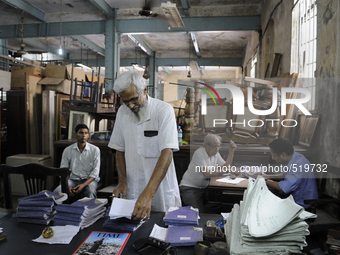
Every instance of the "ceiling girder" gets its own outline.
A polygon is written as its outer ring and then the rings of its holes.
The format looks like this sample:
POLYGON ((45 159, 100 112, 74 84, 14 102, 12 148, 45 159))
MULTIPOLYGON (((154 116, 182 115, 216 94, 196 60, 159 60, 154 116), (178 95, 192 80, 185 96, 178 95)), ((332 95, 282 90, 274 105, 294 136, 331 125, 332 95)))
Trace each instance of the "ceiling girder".
POLYGON ((189 0, 180 0, 182 6, 183 12, 184 10, 185 17, 190 17, 189 10, 190 9, 190 5, 188 1, 189 0))
POLYGON ((70 37, 77 41, 83 44, 89 48, 93 51, 103 56, 105 56, 105 49, 102 48, 96 44, 89 40, 83 36, 75 35, 70 37))
POLYGON ((139 47, 149 56, 153 56, 154 51, 149 47, 139 35, 133 35, 129 34, 128 37, 139 47))
POLYGON ((67 58, 68 53, 64 51, 62 55, 59 54, 59 48, 57 49, 41 42, 31 38, 25 38, 23 40, 25 44, 33 45, 46 51, 54 54, 59 55, 65 58, 67 58))
POLYGON ((31 15, 41 21, 45 21, 45 13, 41 11, 33 6, 22 0, 0 0, 3 2, 17 9, 19 9, 31 15))
MULTIPOLYGON (((173 28, 169 29, 168 23, 153 19, 123 20, 118 20, 118 33, 150 33, 157 32, 161 33, 182 32, 217 31, 251 31, 253 30, 258 31, 260 28, 260 16, 242 16, 238 17, 205 17, 183 18, 185 24, 185 28, 173 28)), ((92 34, 104 34, 105 30, 106 20, 100 21, 63 22, 61 36, 66 36, 92 34)), ((24 24, 24 37, 60 37, 60 25, 59 21, 54 23, 46 23, 24 24)), ((20 38, 19 25, 6 25, 0 27, 1 32, 0 35, 0 39, 11 38, 20 38)))
POLYGON ((90 0, 90 2, 94 5, 107 16, 110 17, 114 15, 113 7, 112 9, 111 6, 104 0, 90 0))
MULTIPOLYGON (((243 59, 241 58, 198 58, 194 61, 197 61, 199 66, 228 66, 241 67, 243 63, 243 59)), ((189 58, 155 58, 155 66, 188 66, 189 58)), ((95 60, 97 59, 88 59, 88 66, 105 66, 105 60, 103 59, 95 60)), ((120 66, 130 66, 134 59, 128 58, 120 59, 120 66)), ((143 66, 148 65, 147 58, 141 58, 139 64, 143 66)), ((80 62, 80 59, 70 59, 70 62, 80 62)), ((189 59, 192 60, 194 59, 189 59)))

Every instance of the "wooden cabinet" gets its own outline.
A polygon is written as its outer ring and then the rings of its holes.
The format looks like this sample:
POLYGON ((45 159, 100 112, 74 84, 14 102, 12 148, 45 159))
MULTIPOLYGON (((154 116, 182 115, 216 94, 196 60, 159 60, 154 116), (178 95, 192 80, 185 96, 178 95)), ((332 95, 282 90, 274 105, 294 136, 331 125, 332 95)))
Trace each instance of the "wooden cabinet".
POLYGON ((26 122, 25 118, 26 114, 25 105, 26 100, 25 99, 25 90, 11 90, 7 92, 7 151, 2 152, 7 154, 7 156, 18 154, 26 154, 26 122))

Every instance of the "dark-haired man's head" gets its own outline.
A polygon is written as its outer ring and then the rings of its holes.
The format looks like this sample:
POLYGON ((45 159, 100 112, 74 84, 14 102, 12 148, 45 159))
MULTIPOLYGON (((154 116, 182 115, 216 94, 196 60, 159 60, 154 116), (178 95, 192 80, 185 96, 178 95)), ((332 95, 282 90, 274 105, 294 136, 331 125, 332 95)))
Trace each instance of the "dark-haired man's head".
POLYGON ((294 152, 294 148, 292 144, 287 139, 283 138, 278 138, 269 143, 270 151, 273 159, 278 163, 287 164, 290 160, 294 152))
POLYGON ((88 130, 89 133, 89 129, 87 125, 85 124, 78 124, 75 128, 75 133, 77 133, 80 129, 84 129, 84 128, 88 130))
POLYGON ((83 144, 86 143, 89 137, 89 129, 87 125, 83 124, 78 124, 75 129, 75 134, 77 139, 77 143, 79 144, 83 144))

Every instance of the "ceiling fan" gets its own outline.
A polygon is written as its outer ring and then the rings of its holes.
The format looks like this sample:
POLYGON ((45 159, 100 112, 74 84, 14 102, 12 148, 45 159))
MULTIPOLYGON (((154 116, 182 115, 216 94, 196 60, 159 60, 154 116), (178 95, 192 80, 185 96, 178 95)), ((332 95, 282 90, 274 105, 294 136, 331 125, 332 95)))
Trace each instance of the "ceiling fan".
POLYGON ((139 12, 135 13, 132 14, 135 16, 149 17, 153 18, 158 16, 158 14, 153 12, 151 7, 151 4, 146 0, 145 0, 145 4, 143 8, 139 12))
POLYGON ((23 41, 23 32, 24 34, 23 25, 23 15, 21 18, 21 29, 19 30, 21 34, 21 39, 20 48, 17 52, 18 55, 21 56, 27 53, 28 52, 24 49, 25 47, 25 45, 23 41))

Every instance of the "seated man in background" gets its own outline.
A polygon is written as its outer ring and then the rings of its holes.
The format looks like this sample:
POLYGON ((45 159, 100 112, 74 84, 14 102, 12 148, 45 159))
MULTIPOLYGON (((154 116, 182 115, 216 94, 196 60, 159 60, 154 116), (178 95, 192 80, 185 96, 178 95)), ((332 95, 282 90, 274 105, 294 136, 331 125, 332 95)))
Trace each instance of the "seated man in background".
MULTIPOLYGON (((69 188, 69 192, 70 196, 74 196, 81 193, 86 197, 92 198, 96 198, 96 191, 98 184, 99 179, 100 163, 100 151, 98 147, 87 142, 89 135, 89 128, 84 124, 78 124, 75 129, 75 133, 77 142, 65 148, 63 152, 61 161, 60 168, 67 167, 71 169, 70 177, 68 182, 69 188)), ((61 192, 61 186, 59 185, 55 191, 61 192)))
POLYGON ((284 177, 284 179, 278 182, 271 180, 266 180, 267 186, 287 195, 292 194, 295 202, 306 209, 307 209, 311 206, 304 204, 304 200, 313 199, 317 199, 318 197, 317 187, 314 175, 315 174, 311 171, 312 167, 309 161, 301 154, 294 151, 293 145, 286 139, 282 138, 279 138, 269 143, 270 150, 272 157, 277 163, 282 164, 287 167, 283 168, 283 173, 274 175, 262 174, 265 179, 277 177, 277 178, 284 177))
POLYGON ((219 169, 228 169, 232 162, 237 145, 231 140, 229 146, 229 151, 227 161, 224 161, 219 152, 222 138, 220 136, 213 134, 208 134, 205 139, 202 147, 196 150, 189 165, 187 170, 184 174, 180 184, 180 192, 182 200, 185 205, 195 207, 193 208, 198 208, 200 213, 212 213, 211 208, 204 202, 204 198, 207 197, 208 186, 211 177, 221 176, 229 171, 223 171, 217 170, 217 166, 222 167, 219 169))

